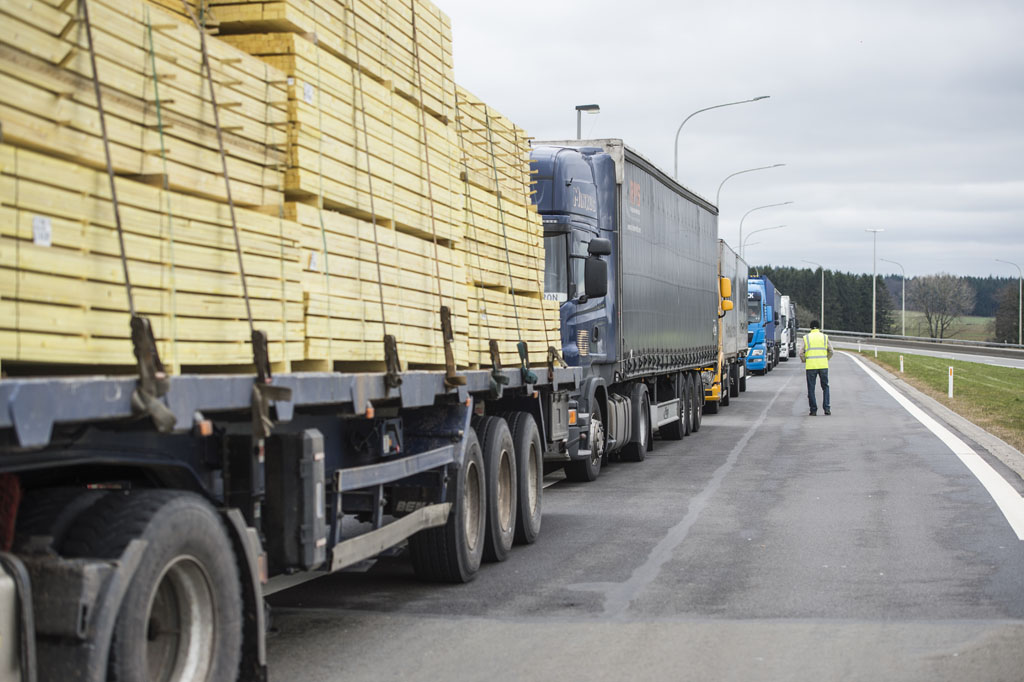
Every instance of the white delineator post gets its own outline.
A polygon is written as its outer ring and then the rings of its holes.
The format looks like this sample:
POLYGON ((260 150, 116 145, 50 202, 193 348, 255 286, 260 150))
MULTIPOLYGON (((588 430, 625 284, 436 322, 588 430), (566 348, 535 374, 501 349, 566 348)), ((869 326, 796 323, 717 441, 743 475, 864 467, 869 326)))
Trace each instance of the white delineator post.
POLYGON ((954 374, 952 365, 948 369, 948 397, 953 399, 953 378, 954 374))
POLYGON ((900 365, 900 373, 904 373, 904 358, 901 354, 899 357, 900 365))

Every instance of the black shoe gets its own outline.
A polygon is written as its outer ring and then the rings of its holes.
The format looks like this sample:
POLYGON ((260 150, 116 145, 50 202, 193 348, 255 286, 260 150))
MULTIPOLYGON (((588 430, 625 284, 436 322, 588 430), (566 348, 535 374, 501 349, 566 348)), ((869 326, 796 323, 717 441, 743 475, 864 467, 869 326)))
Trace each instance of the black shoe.
POLYGON ((809 414, 809 416, 816 416, 817 412, 815 411, 810 411, 809 414))
POLYGON ((831 413, 830 409, 825 409, 824 412, 825 415, 831 415, 831 413))

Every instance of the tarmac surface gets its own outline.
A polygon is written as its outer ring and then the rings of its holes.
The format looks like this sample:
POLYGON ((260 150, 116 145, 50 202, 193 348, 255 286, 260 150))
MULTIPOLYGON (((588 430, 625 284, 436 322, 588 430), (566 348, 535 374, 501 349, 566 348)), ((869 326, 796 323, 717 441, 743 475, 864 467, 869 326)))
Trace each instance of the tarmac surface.
POLYGON ((644 463, 612 463, 593 484, 573 484, 552 475, 544 495, 543 532, 535 545, 516 548, 505 563, 485 566, 469 585, 445 586, 418 583, 404 557, 382 560, 370 572, 335 574, 271 596, 273 631, 267 643, 272 680, 1024 680, 1024 566, 1023 455, 918 396, 894 377, 839 351, 831 362, 832 415, 808 417, 803 367, 795 358, 748 382, 748 390, 714 415, 706 415, 700 432, 677 442, 656 440, 644 463))

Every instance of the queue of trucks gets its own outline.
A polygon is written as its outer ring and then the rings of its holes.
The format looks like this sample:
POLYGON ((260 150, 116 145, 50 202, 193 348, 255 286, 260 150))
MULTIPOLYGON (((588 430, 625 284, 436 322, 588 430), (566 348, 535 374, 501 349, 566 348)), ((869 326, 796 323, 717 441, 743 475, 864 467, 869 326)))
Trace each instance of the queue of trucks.
POLYGON ((533 143, 534 200, 544 223, 544 296, 561 304, 561 344, 545 367, 464 371, 464 383, 455 383, 442 371, 405 372, 396 386, 385 373, 297 372, 265 377, 277 392, 256 403, 251 377, 214 375, 169 376, 158 400, 176 417, 176 429, 164 434, 138 412, 139 379, 128 377, 5 378, 0 383, 0 472, 19 489, 13 552, 0 554, 0 610, 6 631, 22 634, 1 640, 10 680, 105 679, 113 656, 199 666, 214 679, 266 679, 264 596, 304 581, 366 562, 404 545, 417 574, 428 581, 471 581, 483 561, 502 561, 515 543, 531 544, 541 530, 543 475, 561 467, 570 481, 594 481, 610 460, 642 461, 656 439, 679 440, 700 430, 703 414, 716 412, 745 390, 748 372, 765 373, 792 350, 794 314, 766 276, 748 276, 748 265, 718 236, 716 207, 683 187, 619 139, 533 143), (186 636, 166 639, 152 635, 159 623, 173 621, 186 636), (265 433, 252 426, 270 413, 265 433))

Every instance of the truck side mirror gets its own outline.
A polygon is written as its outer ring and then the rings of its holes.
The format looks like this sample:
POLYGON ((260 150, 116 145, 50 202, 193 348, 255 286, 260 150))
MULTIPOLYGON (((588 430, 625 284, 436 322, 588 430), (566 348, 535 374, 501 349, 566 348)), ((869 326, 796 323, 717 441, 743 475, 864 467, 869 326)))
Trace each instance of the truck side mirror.
POLYGON ((611 245, 610 240, 602 238, 593 238, 588 245, 588 254, 591 256, 606 256, 611 254, 611 245))
MULTIPOLYGON (((732 295, 731 279, 724 277, 720 277, 720 295, 722 299, 731 299, 732 295)), ((732 309, 731 305, 728 309, 732 309)))
POLYGON ((721 300, 721 307, 723 311, 729 311, 733 310, 734 306, 732 301, 727 299, 721 300))
POLYGON ((585 259, 584 274, 584 280, 585 290, 587 298, 604 297, 607 293, 608 283, 607 262, 596 256, 592 256, 585 259))

